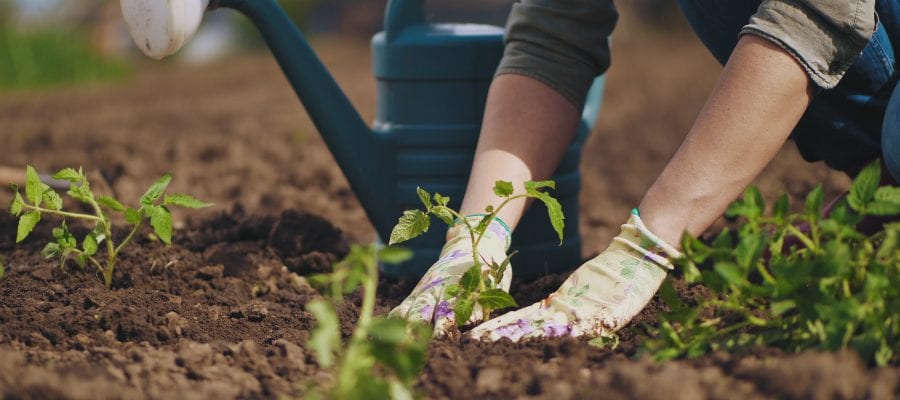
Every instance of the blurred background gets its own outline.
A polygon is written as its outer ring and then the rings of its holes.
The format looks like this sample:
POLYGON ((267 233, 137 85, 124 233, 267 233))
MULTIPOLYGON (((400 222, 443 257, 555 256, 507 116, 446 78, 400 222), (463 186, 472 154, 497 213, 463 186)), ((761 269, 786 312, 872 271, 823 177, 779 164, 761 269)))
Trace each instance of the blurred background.
MULTIPOLYGON (((159 62, 146 59, 133 47, 116 0, 0 0, 0 169, 16 171, 29 162, 43 172, 80 165, 96 176, 104 190, 132 203, 149 183, 166 171, 174 171, 173 190, 191 193, 218 205, 205 213, 236 209, 257 214, 296 208, 325 216, 357 241, 373 240, 374 232, 327 149, 254 29, 240 16, 224 9, 210 13, 195 38, 175 57, 159 62)), ((612 38, 612 59, 599 120, 584 149, 580 223, 586 257, 602 249, 680 144, 721 70, 683 20, 674 0, 633 0, 617 2, 621 16, 612 38)), ((372 121, 376 105, 369 37, 381 29, 385 0, 280 0, 366 121, 372 121)), ((847 178, 818 164, 803 163, 790 141, 757 183, 770 200, 785 191, 797 198, 821 182, 831 194, 846 188, 847 178)), ((429 0, 425 4, 430 21, 476 22, 503 25, 513 0, 429 0)), ((8 204, 10 193, 0 190, 0 204, 8 204)), ((175 213, 177 223, 184 224, 185 216, 175 213)))

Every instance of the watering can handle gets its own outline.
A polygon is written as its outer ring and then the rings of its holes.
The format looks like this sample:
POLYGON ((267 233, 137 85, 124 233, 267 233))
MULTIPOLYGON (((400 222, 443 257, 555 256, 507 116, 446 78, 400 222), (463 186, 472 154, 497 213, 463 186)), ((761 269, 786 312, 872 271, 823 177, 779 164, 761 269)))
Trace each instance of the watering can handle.
POLYGON ((389 40, 397 36, 401 31, 407 27, 421 24, 425 22, 424 9, 424 0, 389 0, 387 6, 384 23, 385 27, 385 32, 389 40))

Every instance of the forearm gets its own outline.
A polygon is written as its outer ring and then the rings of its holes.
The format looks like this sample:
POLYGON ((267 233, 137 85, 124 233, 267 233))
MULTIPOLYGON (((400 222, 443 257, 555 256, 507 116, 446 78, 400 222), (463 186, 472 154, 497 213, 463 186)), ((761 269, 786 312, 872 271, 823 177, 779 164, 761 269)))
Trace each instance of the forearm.
MULTIPOLYGON (((522 182, 530 180, 541 180, 549 178, 559 163, 576 132, 580 113, 570 101, 548 86, 534 79, 521 75, 508 74, 498 76, 492 84, 488 97, 483 124, 465 197, 461 209, 464 215, 484 212, 486 205, 498 205, 500 200, 492 191, 495 180, 512 181, 518 192, 523 191, 522 182)), ((504 207, 498 216, 514 230, 523 213, 527 203, 523 200, 517 200, 504 207)))
POLYGON ((698 236, 713 223, 777 153, 813 98, 814 88, 800 64, 784 50, 767 40, 751 35, 743 35, 724 69, 719 81, 683 143, 645 196, 639 207, 647 227, 668 243, 678 244, 683 231, 698 236))

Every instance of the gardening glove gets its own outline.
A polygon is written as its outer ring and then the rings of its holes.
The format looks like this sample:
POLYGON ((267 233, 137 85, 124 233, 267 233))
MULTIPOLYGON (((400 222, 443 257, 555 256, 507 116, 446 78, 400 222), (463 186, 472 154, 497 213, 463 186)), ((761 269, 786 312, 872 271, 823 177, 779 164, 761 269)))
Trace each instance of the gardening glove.
MULTIPOLYGON (((431 266, 411 293, 403 302, 389 313, 389 317, 399 317, 414 321, 420 321, 434 324, 434 333, 436 337, 445 335, 456 323, 454 311, 455 299, 446 299, 444 292, 449 285, 459 282, 461 276, 474 265, 472 254, 472 244, 468 230, 465 224, 458 222, 448 230, 446 242, 436 263, 431 266)), ((479 257, 482 262, 482 271, 489 271, 491 262, 502 263, 506 256, 506 252, 510 245, 511 233, 505 223, 496 218, 488 226, 479 244, 479 257)), ((512 277, 511 266, 507 266, 498 287, 508 291, 512 277)), ((481 305, 476 305, 468 323, 480 320, 483 316, 481 305)), ((466 218, 473 227, 482 219, 483 215, 474 215, 466 218)))
POLYGON ((572 336, 600 337, 610 335, 624 326, 646 306, 665 278, 667 271, 673 268, 670 259, 679 257, 680 253, 675 248, 653 235, 644 225, 636 208, 627 223, 621 226, 621 231, 606 250, 574 271, 556 292, 549 295, 546 299, 519 310, 508 313, 481 324, 470 332, 471 336, 477 339, 494 341, 505 338, 515 341, 526 338, 572 336))

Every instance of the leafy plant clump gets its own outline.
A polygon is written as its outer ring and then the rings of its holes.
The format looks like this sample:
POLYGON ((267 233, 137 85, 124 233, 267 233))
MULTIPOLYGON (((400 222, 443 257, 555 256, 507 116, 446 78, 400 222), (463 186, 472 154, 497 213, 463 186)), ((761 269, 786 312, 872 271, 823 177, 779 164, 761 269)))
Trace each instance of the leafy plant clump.
POLYGON ((26 239, 45 214, 63 216, 61 226, 52 230, 53 240, 44 247, 42 254, 47 258, 59 258, 61 269, 68 259, 73 259, 79 267, 83 268, 89 263, 95 266, 102 275, 106 287, 111 285, 117 256, 132 239, 146 220, 150 221, 156 236, 166 244, 171 244, 172 230, 172 219, 169 209, 170 205, 196 209, 211 206, 185 194, 172 194, 163 196, 172 178, 170 173, 165 174, 141 196, 139 206, 135 208, 125 206, 111 196, 96 196, 91 190, 89 181, 81 169, 66 168, 54 174, 52 178, 70 182, 69 197, 89 206, 94 214, 64 211, 62 197, 48 185, 42 182, 34 168, 29 165, 26 170, 26 185, 24 199, 16 185, 12 185, 15 196, 10 208, 12 214, 19 217, 16 242, 20 242, 26 239), (93 228, 81 241, 81 246, 67 227, 66 218, 86 220, 93 223, 93 228), (120 241, 115 240, 109 213, 123 214, 125 219, 131 226, 129 233, 120 241), (100 248, 105 243, 106 252, 105 265, 98 260, 100 248))
POLYGON ((483 260, 479 256, 479 245, 487 228, 501 210, 514 199, 531 198, 541 201, 546 206, 551 223, 561 242, 563 241, 564 216, 560 203, 549 194, 540 190, 546 188, 555 189, 555 181, 529 181, 524 183, 525 194, 514 194, 513 183, 501 180, 495 182, 494 193, 504 200, 497 207, 487 206, 484 214, 477 224, 473 225, 465 216, 447 206, 451 199, 436 192, 433 196, 421 187, 417 189, 418 195, 425 208, 424 212, 418 209, 405 211, 392 231, 389 244, 401 243, 419 236, 429 229, 432 215, 452 227, 457 221, 464 224, 470 237, 472 249, 473 266, 462 275, 458 283, 449 285, 444 292, 447 299, 456 298, 454 312, 458 326, 462 327, 470 319, 476 304, 481 305, 483 312, 483 320, 489 319, 490 313, 494 310, 517 306, 515 299, 498 286, 515 252, 511 253, 501 262, 483 260), (490 268, 484 269, 485 263, 490 268))
POLYGON ((835 205, 827 217, 822 217, 823 191, 819 186, 807 196, 802 214, 789 214, 788 196, 783 196, 774 204, 772 216, 764 216, 764 204, 758 189, 751 188, 729 208, 727 215, 743 217, 745 223, 735 232, 725 230, 709 245, 689 236, 683 238, 684 257, 676 261, 687 282, 707 286, 715 295, 689 306, 679 298, 668 281, 660 293, 671 311, 663 315, 655 337, 644 342, 644 349, 663 361, 682 356, 693 357, 717 350, 740 351, 756 346, 772 346, 791 351, 810 349, 834 350, 844 348, 855 349, 867 362, 883 365, 900 361, 897 345, 900 339, 900 222, 889 223, 873 235, 860 232, 856 226, 867 216, 900 216, 900 187, 879 187, 880 167, 877 161, 865 168, 853 182, 848 196, 835 205))
POLYGON ((391 247, 377 249, 374 245, 364 246, 355 245, 346 258, 335 264, 332 274, 314 276, 311 281, 315 286, 324 288, 328 300, 316 300, 308 303, 306 308, 318 321, 309 340, 309 345, 314 351, 319 364, 324 368, 333 368, 336 378, 332 384, 317 388, 306 394, 306 398, 355 399, 413 399, 413 393, 411 387, 425 363, 427 356, 427 348, 432 332, 430 326, 397 318, 373 317, 378 276, 378 262, 399 263, 409 258, 411 254, 408 250, 391 247), (357 323, 348 344, 342 345, 340 323, 336 310, 343 301, 343 296, 351 293, 362 286, 362 302, 357 323))

